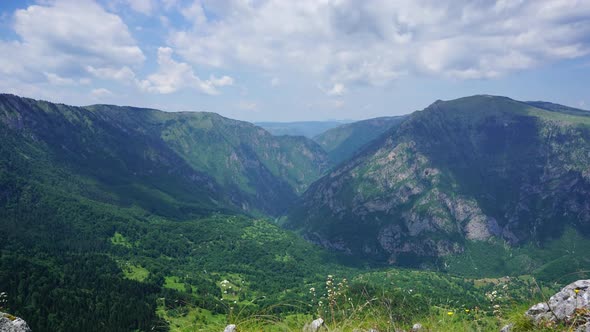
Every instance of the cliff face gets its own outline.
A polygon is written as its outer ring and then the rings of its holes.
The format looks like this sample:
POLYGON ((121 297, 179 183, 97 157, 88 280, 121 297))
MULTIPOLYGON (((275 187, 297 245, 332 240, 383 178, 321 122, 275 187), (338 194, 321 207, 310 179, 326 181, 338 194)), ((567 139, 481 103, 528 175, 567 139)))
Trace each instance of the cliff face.
POLYGON ((438 101, 422 111, 413 114, 394 131, 374 142, 358 155, 313 184, 290 214, 288 225, 301 231, 312 241, 344 251, 393 263, 401 259, 420 257, 433 257, 463 252, 465 241, 483 241, 493 238, 505 240, 513 244, 531 241, 542 242, 558 235, 568 225, 584 233, 590 232, 590 112, 540 108, 503 97, 475 96, 446 102, 438 101))

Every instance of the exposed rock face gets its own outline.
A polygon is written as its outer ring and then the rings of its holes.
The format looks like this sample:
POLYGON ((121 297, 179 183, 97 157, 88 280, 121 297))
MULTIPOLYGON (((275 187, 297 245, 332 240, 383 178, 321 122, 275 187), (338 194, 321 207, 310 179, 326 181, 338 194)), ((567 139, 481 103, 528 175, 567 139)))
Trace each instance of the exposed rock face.
POLYGON ((436 102, 423 111, 414 113, 398 127, 371 143, 352 159, 343 163, 311 186, 291 213, 287 226, 301 230, 316 242, 337 250, 390 262, 416 261, 416 257, 437 257, 464 252, 465 241, 487 241, 494 238, 516 244, 532 241, 539 243, 557 236, 568 226, 590 235, 590 149, 590 112, 563 113, 539 108, 504 97, 474 96, 446 102, 436 102))
POLYGON ((0 331, 5 332, 31 332, 31 330, 27 324, 23 319, 4 313, 0 312, 0 331))
POLYGON ((579 280, 568 285, 550 298, 548 302, 539 303, 531 307, 525 314, 525 315, 533 320, 535 324, 539 324, 543 322, 558 322, 571 323, 576 315, 580 316, 578 320, 579 325, 577 331, 585 331, 590 328, 590 279, 588 280, 579 280))

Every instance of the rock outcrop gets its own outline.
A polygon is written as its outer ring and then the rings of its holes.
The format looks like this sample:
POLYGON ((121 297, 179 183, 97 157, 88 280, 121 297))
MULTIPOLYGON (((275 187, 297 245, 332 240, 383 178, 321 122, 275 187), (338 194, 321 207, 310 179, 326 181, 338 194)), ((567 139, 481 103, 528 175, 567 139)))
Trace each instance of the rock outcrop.
POLYGON ((5 332, 30 332, 32 331, 28 325, 23 319, 13 316, 9 314, 0 312, 0 331, 5 332))
POLYGON ((315 332, 319 331, 322 326, 324 325, 324 320, 321 318, 317 318, 319 319, 313 320, 310 324, 306 324, 303 329, 303 332, 315 332))
POLYGON ((590 331, 590 279, 586 280, 579 280, 568 285, 549 299, 549 301, 539 303, 531 307, 525 314, 528 317, 536 324, 559 323, 571 324, 575 327, 575 331, 590 331))
POLYGON ((234 324, 230 324, 225 327, 224 332, 236 332, 236 325, 234 324))

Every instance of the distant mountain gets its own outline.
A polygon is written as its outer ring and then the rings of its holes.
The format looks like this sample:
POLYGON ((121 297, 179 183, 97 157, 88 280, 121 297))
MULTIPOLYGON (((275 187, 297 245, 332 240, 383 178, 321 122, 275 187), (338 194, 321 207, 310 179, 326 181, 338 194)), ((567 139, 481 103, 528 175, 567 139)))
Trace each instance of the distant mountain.
POLYGON ((311 138, 320 134, 330 129, 341 125, 349 121, 302 121, 300 122, 255 122, 254 124, 263 128, 275 136, 287 135, 292 136, 303 136, 311 138))
POLYGON ((560 236, 569 227, 585 235, 590 232, 590 113, 547 103, 524 103, 504 97, 474 96, 450 101, 438 101, 421 111, 413 113, 396 129, 374 141, 351 160, 345 162, 312 185, 289 216, 288 226, 301 231, 310 240, 332 248, 367 258, 390 262, 417 264, 423 259, 461 253, 473 242, 504 241, 513 244, 533 243, 541 244, 560 236))
POLYGON ((359 121, 342 125, 328 130, 312 138, 328 153, 329 158, 334 164, 338 164, 345 160, 349 159, 365 145, 378 137, 387 131, 398 126, 406 117, 404 116, 396 116, 394 117, 382 117, 359 121))
POLYGON ((33 175, 42 172, 51 173, 51 177, 77 178, 78 188, 71 188, 89 197, 129 204, 139 204, 148 209, 167 209, 173 214, 190 211, 227 210, 276 214, 282 211, 303 191, 328 168, 328 160, 324 151, 314 142, 303 137, 275 137, 261 128, 248 123, 225 118, 213 113, 170 113, 149 109, 103 105, 84 107, 74 107, 0 94, 0 119, 5 140, 3 146, 6 154, 34 160, 39 165, 31 164, 25 165, 33 175), (171 203, 150 205, 153 200, 171 203))

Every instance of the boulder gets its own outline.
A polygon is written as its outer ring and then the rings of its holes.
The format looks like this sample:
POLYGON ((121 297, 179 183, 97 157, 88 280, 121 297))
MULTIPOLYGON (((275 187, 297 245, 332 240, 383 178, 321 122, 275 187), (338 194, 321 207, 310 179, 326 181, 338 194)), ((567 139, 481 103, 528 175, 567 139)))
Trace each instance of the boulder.
POLYGON ((580 315, 590 315, 590 279, 588 280, 578 280, 568 285, 554 295, 546 302, 539 303, 531 307, 525 314, 528 317, 536 324, 550 321, 560 323, 571 323, 577 314, 578 318, 576 322, 584 325, 579 325, 576 331, 586 331, 590 325, 584 323, 588 322, 590 317, 580 317, 580 315))
POLYGON ((324 320, 321 318, 317 318, 319 319, 313 320, 310 324, 306 324, 303 329, 303 332, 317 332, 324 324, 324 320))
POLYGON ((31 330, 27 323, 23 319, 4 313, 0 312, 0 331, 5 332, 31 332, 31 330))
POLYGON ((234 324, 230 324, 225 327, 224 332, 236 332, 236 325, 234 324))

